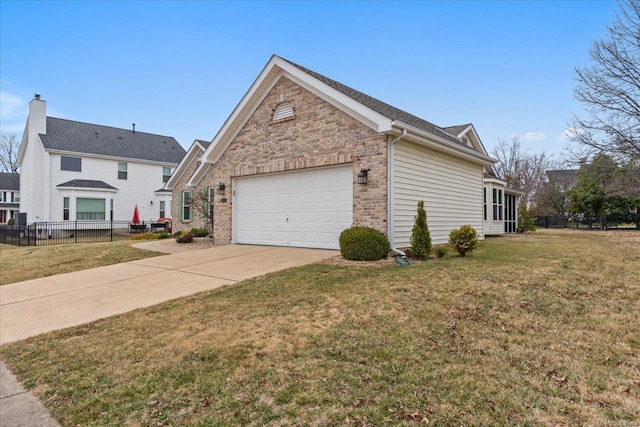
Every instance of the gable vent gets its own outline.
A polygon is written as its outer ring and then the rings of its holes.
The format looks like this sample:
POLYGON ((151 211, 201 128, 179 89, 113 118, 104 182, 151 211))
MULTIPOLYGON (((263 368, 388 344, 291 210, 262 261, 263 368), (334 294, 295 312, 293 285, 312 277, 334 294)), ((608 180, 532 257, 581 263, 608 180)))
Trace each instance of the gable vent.
POLYGON ((287 102, 279 104, 275 110, 273 117, 274 122, 283 120, 295 117, 293 105, 287 102))

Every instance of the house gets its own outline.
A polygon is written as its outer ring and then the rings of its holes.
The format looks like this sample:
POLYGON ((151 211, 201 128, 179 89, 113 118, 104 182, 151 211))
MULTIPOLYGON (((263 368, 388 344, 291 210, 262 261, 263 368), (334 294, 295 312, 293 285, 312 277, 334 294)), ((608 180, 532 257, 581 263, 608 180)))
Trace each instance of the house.
POLYGON ((20 196, 20 175, 16 173, 0 173, 0 224, 6 224, 11 219, 16 219, 19 210, 20 196))
POLYGON ((23 196, 20 201, 20 211, 27 214, 27 222, 82 220, 115 220, 130 221, 137 204, 141 221, 155 221, 159 217, 169 217, 171 213, 171 193, 163 187, 186 152, 173 137, 136 131, 134 124, 132 129, 122 129, 46 116, 46 102, 37 94, 29 105, 29 114, 18 156, 18 162, 21 168, 20 181, 23 196))
POLYGON ((274 55, 267 64, 198 160, 185 158, 167 184, 173 191, 174 229, 187 229, 205 222, 193 214, 194 195, 202 191, 211 196, 215 242, 294 246, 317 248, 339 248, 338 235, 352 224, 374 227, 387 235, 393 247, 409 247, 418 201, 424 200, 432 240, 436 244, 445 243, 451 230, 465 224, 471 224, 482 238, 487 234, 504 234, 506 217, 504 181, 485 176, 496 160, 488 156, 472 124, 442 128, 299 65, 274 55), (485 227, 494 218, 487 216, 492 206, 496 211, 495 227, 485 234, 485 227), (495 203, 487 198, 495 190, 495 203))

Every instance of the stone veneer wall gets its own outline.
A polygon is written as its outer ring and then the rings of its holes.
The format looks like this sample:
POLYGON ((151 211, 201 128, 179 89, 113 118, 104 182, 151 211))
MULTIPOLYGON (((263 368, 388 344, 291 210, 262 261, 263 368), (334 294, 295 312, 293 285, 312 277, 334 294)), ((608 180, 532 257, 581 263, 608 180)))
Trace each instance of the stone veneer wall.
POLYGON ((355 224, 373 227, 387 234, 387 137, 380 134, 283 76, 263 101, 232 142, 216 164, 209 171, 200 183, 200 187, 216 186, 221 182, 226 185, 225 195, 216 195, 214 211, 214 235, 217 243, 227 243, 231 241, 232 227, 232 178, 253 175, 351 163, 353 164, 353 220, 355 224), (289 102, 294 106, 295 118, 286 119, 273 123, 272 118, 273 112, 281 102, 289 102), (367 185, 357 185, 357 176, 362 168, 370 169, 367 185))

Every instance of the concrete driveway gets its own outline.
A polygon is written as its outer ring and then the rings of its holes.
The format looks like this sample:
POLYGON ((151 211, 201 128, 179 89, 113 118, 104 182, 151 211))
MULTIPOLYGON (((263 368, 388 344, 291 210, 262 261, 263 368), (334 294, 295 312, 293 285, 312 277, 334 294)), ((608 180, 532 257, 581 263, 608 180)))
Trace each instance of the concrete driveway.
MULTIPOLYGON (((78 325, 160 303, 173 299, 213 289, 283 269, 316 262, 338 255, 339 251, 310 249, 237 245, 227 245, 167 255, 0 286, 0 344, 17 341, 51 331, 78 325)), ((163 250, 155 241, 139 245, 151 249, 163 250)))

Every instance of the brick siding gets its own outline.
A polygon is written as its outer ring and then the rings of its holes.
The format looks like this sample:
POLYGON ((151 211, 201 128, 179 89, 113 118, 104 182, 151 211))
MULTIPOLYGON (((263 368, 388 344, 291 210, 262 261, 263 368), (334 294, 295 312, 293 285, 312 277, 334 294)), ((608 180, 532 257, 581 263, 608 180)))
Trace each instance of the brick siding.
MULTIPOLYGON (((232 237, 232 178, 342 164, 353 164, 353 220, 355 224, 373 227, 387 234, 387 149, 386 136, 376 132, 322 99, 283 76, 273 88, 234 139, 218 161, 207 173, 198 187, 216 186, 221 182, 226 185, 225 195, 215 195, 214 216, 214 236, 217 243, 229 243, 232 237), (282 102, 289 102, 294 106, 295 118, 273 122, 272 117, 276 107, 282 102), (357 176, 362 168, 370 169, 367 185, 357 185, 357 176)), ((184 182, 195 168, 195 163, 185 175, 184 182)), ((181 182, 175 188, 180 191, 185 183, 181 182)), ((201 224, 202 220, 196 217, 192 223, 201 224)), ((179 199, 174 191, 174 206, 179 199)), ((185 228, 191 228, 193 225, 179 224, 185 228)))

